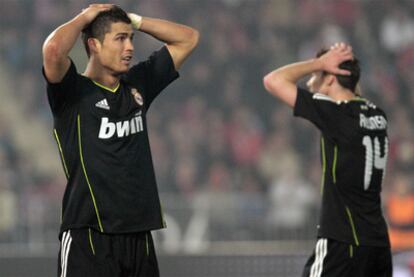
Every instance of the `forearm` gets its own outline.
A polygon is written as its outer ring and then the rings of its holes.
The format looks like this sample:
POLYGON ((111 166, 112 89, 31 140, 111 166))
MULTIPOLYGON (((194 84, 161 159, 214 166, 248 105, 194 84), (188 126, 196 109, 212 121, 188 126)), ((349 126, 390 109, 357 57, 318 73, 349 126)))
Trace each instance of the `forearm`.
POLYGON ((351 73, 344 69, 339 68, 339 66, 342 62, 353 59, 352 49, 350 46, 343 43, 337 43, 327 53, 317 58, 291 64, 279 68, 271 72, 264 77, 264 86, 268 92, 286 102, 289 106, 294 107, 297 95, 297 88, 296 83, 302 78, 312 73, 324 71, 333 74, 348 75, 351 73))
POLYGON ((195 39, 196 32, 193 28, 180 24, 165 20, 147 17, 143 17, 142 22, 140 27, 140 31, 144 32, 150 35, 159 40, 164 42, 168 45, 179 45, 194 44, 196 37, 195 39))
POLYGON ((284 66, 273 71, 268 75, 270 79, 276 78, 280 78, 290 83, 295 84, 302 78, 314 72, 323 70, 323 66, 319 59, 313 59, 304 61, 291 64, 284 66))
POLYGON ((148 34, 157 39, 166 43, 166 45, 170 53, 176 70, 178 70, 197 45, 199 40, 199 32, 191 27, 165 20, 146 17, 141 17, 130 13, 130 18, 132 18, 132 25, 137 29, 148 34))
POLYGON ((265 76, 263 81, 265 87, 268 92, 282 100, 283 102, 287 103, 290 107, 294 107, 296 101, 297 93, 297 88, 296 83, 302 78, 312 73, 317 71, 322 70, 322 64, 319 59, 311 59, 311 60, 290 64, 277 69, 271 72, 265 76))

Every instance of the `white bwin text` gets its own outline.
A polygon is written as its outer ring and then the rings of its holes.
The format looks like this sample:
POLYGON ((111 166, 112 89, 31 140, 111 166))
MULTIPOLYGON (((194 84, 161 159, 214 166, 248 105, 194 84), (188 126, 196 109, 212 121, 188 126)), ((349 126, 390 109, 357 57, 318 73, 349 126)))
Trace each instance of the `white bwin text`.
POLYGON ((103 117, 101 120, 100 128, 98 137, 102 139, 108 139, 116 134, 118 138, 119 137, 123 137, 143 131, 143 123, 141 115, 138 115, 130 120, 115 122, 109 122, 109 118, 103 117))

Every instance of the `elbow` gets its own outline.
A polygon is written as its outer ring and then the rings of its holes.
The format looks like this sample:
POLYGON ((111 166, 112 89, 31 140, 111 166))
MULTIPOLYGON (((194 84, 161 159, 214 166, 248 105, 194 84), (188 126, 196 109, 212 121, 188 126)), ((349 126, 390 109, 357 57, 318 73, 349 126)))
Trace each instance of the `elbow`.
POLYGON ((200 32, 197 30, 192 28, 188 28, 187 33, 187 40, 186 38, 187 43, 187 47, 192 50, 197 47, 198 43, 200 39, 200 32))
POLYGON ((200 37, 200 34, 198 30, 191 28, 190 27, 188 39, 189 43, 191 49, 193 49, 198 45, 200 37))
POLYGON ((268 75, 264 76, 263 80, 263 84, 266 90, 266 91, 270 92, 271 86, 271 79, 270 75, 272 74, 266 74, 268 75))
POLYGON ((266 90, 271 94, 275 96, 277 96, 281 86, 282 81, 281 81, 279 76, 273 72, 272 72, 268 74, 263 78, 263 84, 266 90))
POLYGON ((284 78, 286 77, 276 71, 270 73, 263 78, 263 83, 265 88, 269 93, 287 104, 293 108, 295 104, 296 100, 297 90, 296 84, 284 78))
POLYGON ((59 45, 55 42, 48 40, 50 41, 46 41, 43 46, 42 51, 44 59, 45 60, 52 62, 56 62, 60 60, 62 55, 59 45))

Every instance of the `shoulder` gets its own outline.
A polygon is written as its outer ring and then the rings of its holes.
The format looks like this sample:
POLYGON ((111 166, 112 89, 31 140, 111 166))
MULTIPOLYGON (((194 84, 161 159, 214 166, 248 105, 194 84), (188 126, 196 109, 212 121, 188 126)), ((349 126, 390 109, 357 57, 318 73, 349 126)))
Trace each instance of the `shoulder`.
POLYGON ((366 98, 358 97, 351 101, 351 103, 352 103, 358 107, 362 112, 368 113, 379 114, 385 116, 386 116, 384 110, 366 98))

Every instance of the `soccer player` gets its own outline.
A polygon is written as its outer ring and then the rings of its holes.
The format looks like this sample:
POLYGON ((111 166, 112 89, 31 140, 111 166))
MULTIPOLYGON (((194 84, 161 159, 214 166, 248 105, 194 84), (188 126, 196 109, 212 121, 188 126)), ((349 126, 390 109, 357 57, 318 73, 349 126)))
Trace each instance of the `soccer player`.
POLYGON ((145 277, 160 276, 150 231, 165 227, 157 189, 147 132, 146 113, 155 97, 179 75, 177 71, 198 43, 198 30, 171 22, 127 13, 118 7, 110 4, 93 4, 51 33, 43 44, 43 72, 47 82, 47 93, 54 120, 54 132, 67 181, 63 202, 60 236, 61 244, 58 271, 58 276, 112 276, 140 276, 145 277), (146 60, 130 67, 134 52, 133 41, 134 29, 144 32, 166 44, 146 60), (84 74, 79 74, 75 65, 68 55, 81 33, 89 60, 84 74))
POLYGON ((322 204, 318 234, 318 240, 313 254, 306 263, 303 274, 304 277, 335 276, 348 277, 384 277, 392 275, 392 263, 387 228, 382 212, 380 199, 381 185, 384 174, 388 149, 387 128, 387 120, 383 111, 375 105, 355 93, 360 75, 359 61, 353 57, 352 48, 344 43, 337 43, 328 51, 323 51, 314 59, 291 64, 274 70, 264 77, 264 85, 267 90, 294 109, 294 115, 311 121, 321 132, 322 185, 321 183, 322 204), (308 75, 312 75, 307 84, 309 91, 296 86, 298 80, 308 75))

